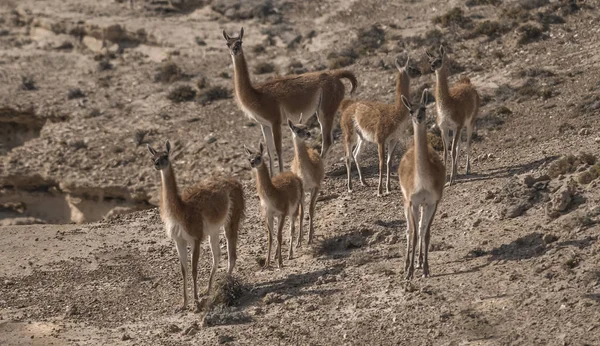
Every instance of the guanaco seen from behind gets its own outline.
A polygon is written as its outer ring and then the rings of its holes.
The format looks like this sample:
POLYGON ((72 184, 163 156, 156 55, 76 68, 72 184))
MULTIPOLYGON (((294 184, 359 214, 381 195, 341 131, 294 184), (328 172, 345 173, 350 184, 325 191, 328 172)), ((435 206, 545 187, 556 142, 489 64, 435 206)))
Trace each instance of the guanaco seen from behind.
MULTIPOLYGON (((272 245, 272 233, 274 222, 274 218, 277 217, 278 228, 277 233, 277 247, 276 252, 278 259, 278 267, 282 268, 282 257, 281 253, 282 245, 282 232, 286 216, 290 217, 290 242, 288 255, 288 259, 292 259, 293 253, 293 244, 296 218, 300 217, 300 229, 302 229, 303 211, 304 207, 303 202, 303 191, 302 182, 298 176, 291 172, 286 172, 280 173, 272 178, 269 176, 269 172, 264 162, 264 158, 263 153, 264 149, 262 141, 259 146, 259 152, 254 152, 246 147, 244 147, 251 166, 255 174, 257 192, 260 200, 262 211, 266 221, 268 246, 267 247, 267 257, 264 266, 266 268, 270 266, 271 251, 272 245)), ((298 239, 297 244, 301 241, 298 239)))
POLYGON ((242 40, 244 32, 242 28, 238 37, 231 37, 223 30, 223 34, 232 57, 234 68, 234 81, 236 100, 247 116, 256 121, 261 125, 269 156, 270 171, 273 176, 273 161, 276 153, 279 163, 279 172, 283 172, 282 145, 282 136, 281 127, 287 118, 293 114, 312 114, 317 113, 322 133, 322 141, 321 156, 325 157, 333 141, 332 133, 334 117, 344 96, 345 88, 340 79, 345 78, 351 82, 352 86, 351 93, 353 93, 357 85, 356 77, 351 71, 341 70, 308 73, 277 78, 258 84, 253 84, 250 79, 248 68, 242 47, 242 40), (322 88, 325 96, 317 110, 319 94, 322 88))
POLYGON ((403 66, 398 60, 394 61, 398 71, 395 90, 396 96, 394 105, 380 102, 358 101, 347 99, 343 101, 341 106, 342 114, 340 123, 342 128, 345 147, 348 191, 352 192, 351 167, 351 156, 356 164, 361 184, 367 185, 363 177, 358 160, 365 141, 372 142, 378 144, 379 168, 378 196, 382 196, 383 165, 385 161, 387 165, 386 194, 390 194, 390 166, 392 155, 401 136, 405 134, 408 122, 408 113, 401 101, 401 96, 410 97, 410 79, 421 75, 419 70, 410 65, 410 57, 403 66), (385 160, 385 148, 388 147, 387 160, 385 160), (352 145, 356 143, 355 149, 351 153, 352 145))
POLYGON ((439 202, 441 200, 445 183, 445 168, 438 155, 427 142, 426 117, 426 110, 428 91, 424 89, 419 106, 412 106, 406 97, 402 96, 402 102, 408 110, 413 123, 414 137, 414 144, 406 153, 401 160, 398 171, 404 202, 404 209, 407 222, 407 245, 405 261, 405 278, 408 280, 412 278, 414 270, 415 251, 418 231, 419 254, 419 268, 422 264, 424 277, 429 276, 429 269, 428 256, 430 241, 430 227, 439 202), (416 223, 420 219, 418 230, 416 223))
POLYGON ((194 301, 198 304, 197 277, 197 267, 201 242, 208 236, 213 257, 213 261, 207 289, 207 294, 211 292, 214 276, 219 264, 220 256, 219 235, 223 227, 227 242, 228 258, 227 272, 231 274, 236 262, 236 251, 239 227, 245 213, 245 200, 242 186, 239 181, 232 178, 217 178, 205 181, 186 189, 179 195, 175 174, 169 158, 171 148, 170 141, 166 141, 165 151, 157 151, 148 144, 148 149, 152 155, 152 159, 155 169, 160 171, 161 179, 160 208, 161 219, 164 223, 167 235, 174 241, 179 255, 183 279, 183 303, 179 310, 184 310, 187 305, 187 278, 188 274, 187 245, 191 245, 192 253, 192 272, 194 295, 194 301))
MULTIPOLYGON (((302 113, 297 125, 294 125, 292 121, 288 119, 288 126, 292 133, 294 148, 294 158, 292 162, 292 172, 296 174, 302 181, 304 193, 310 192, 309 217, 309 225, 308 244, 312 243, 314 231, 314 216, 316 201, 322 181, 324 177, 324 168, 322 160, 320 156, 316 150, 307 146, 305 140, 310 139, 311 134, 306 125, 302 125, 302 113)), ((302 239, 302 227, 300 227, 297 246, 300 246, 302 239)))
POLYGON ((466 160, 466 175, 470 175, 470 156, 472 135, 475 128, 480 102, 478 93, 468 77, 464 76, 450 88, 448 84, 448 60, 446 57, 445 47, 441 46, 437 57, 426 51, 432 69, 436 75, 436 82, 435 93, 437 113, 437 124, 441 132, 444 151, 444 164, 447 165, 447 154, 449 149, 451 156, 451 173, 448 185, 453 184, 457 175, 459 144, 461 140, 461 130, 466 127, 467 135, 466 160), (450 131, 453 131, 453 137, 452 144, 450 149, 450 131))

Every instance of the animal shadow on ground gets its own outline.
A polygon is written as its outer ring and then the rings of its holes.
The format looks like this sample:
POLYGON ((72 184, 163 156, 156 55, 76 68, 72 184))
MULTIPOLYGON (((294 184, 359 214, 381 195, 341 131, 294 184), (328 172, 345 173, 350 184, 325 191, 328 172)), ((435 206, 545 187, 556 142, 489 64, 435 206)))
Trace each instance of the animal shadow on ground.
POLYGON ((299 274, 290 274, 285 278, 258 283, 252 287, 251 292, 242 302, 243 305, 250 305, 260 298, 270 293, 276 293, 280 295, 279 299, 282 301, 286 299, 286 296, 290 296, 297 297, 305 295, 309 295, 326 296, 335 293, 340 290, 334 289, 315 289, 310 287, 317 286, 320 281, 325 277, 333 276, 339 274, 344 268, 345 264, 339 264, 328 268, 299 274))
POLYGON ((504 244, 488 252, 491 254, 490 261, 501 260, 521 260, 536 257, 544 254, 547 249, 543 240, 543 233, 535 232, 519 238, 508 244, 504 244))
POLYGON ((367 244, 368 240, 368 237, 372 235, 375 231, 368 229, 362 229, 338 235, 324 239, 313 247, 313 254, 315 257, 324 256, 335 258, 342 258, 350 255, 351 250, 360 248, 367 244))
POLYGON ((522 174, 533 171, 545 164, 556 160, 560 156, 551 156, 540 159, 527 163, 508 166, 499 167, 491 170, 487 173, 478 174, 476 173, 471 173, 469 176, 459 175, 456 183, 470 182, 474 181, 487 180, 499 178, 504 178, 522 174))
POLYGON ((586 248, 590 246, 598 240, 598 236, 588 236, 582 239, 570 240, 568 240, 557 243, 558 248, 559 247, 563 247, 572 246, 582 249, 586 248))
POLYGON ((404 230, 406 227, 406 221, 404 220, 399 219, 395 220, 391 220, 389 221, 379 220, 375 221, 375 224, 386 228, 399 229, 404 230))

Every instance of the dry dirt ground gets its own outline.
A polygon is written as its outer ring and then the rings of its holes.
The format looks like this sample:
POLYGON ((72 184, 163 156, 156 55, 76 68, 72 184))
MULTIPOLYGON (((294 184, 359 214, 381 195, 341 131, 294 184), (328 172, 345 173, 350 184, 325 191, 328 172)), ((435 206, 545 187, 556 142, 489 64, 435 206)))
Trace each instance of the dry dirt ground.
MULTIPOLYGON (((600 246, 598 242, 600 166, 596 162, 600 137, 600 13, 597 1, 378 1, 215 1, 174 9, 164 1, 137 1, 131 10, 127 1, 5 0, 0 5, 0 276, 0 345, 507 345, 600 345, 600 246), (362 159, 369 187, 358 186, 348 195, 339 137, 327 159, 327 173, 317 209, 316 245, 302 247, 282 269, 260 270, 259 263, 265 256, 265 234, 252 179, 241 145, 257 146, 261 130, 241 114, 232 98, 217 99, 232 90, 232 65, 220 31, 236 32, 245 26, 244 46, 255 81, 286 74, 346 65, 360 80, 355 98, 393 101, 394 58, 408 54, 420 64, 426 48, 447 44, 455 75, 467 74, 484 99, 473 149, 473 175, 459 177, 457 184, 446 189, 432 227, 431 277, 402 280, 406 222, 395 172, 392 195, 376 198, 377 164, 375 147, 370 144, 362 159), (186 186, 213 173, 233 173, 243 181, 247 198, 247 217, 242 227, 234 279, 240 284, 230 307, 215 305, 200 312, 174 312, 180 301, 181 279, 176 251, 163 232, 156 207, 159 179, 150 162, 144 143, 160 146, 168 137, 175 148, 174 163, 180 185, 186 186), (178 103, 167 98, 173 90, 185 99, 184 86, 198 98, 178 103)), ((210 268, 208 245, 203 244, 198 284, 204 289, 210 268)), ((435 85, 430 72, 413 82, 413 89, 435 85)), ((292 156, 289 131, 284 129, 286 167, 292 156)), ((394 166, 411 139, 407 134, 404 147, 395 155, 394 166)), ((220 273, 224 271, 226 256, 223 250, 220 273)))

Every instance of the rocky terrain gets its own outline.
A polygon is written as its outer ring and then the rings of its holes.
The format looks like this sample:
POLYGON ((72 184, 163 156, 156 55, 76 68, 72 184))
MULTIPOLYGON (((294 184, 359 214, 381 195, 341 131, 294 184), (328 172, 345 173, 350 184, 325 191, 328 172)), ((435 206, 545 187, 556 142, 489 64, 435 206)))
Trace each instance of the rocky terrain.
MULTIPOLYGON (((596 345, 600 339, 600 226, 600 156, 600 14, 598 1, 529 0, 406 1, 196 1, 136 0, 131 9, 128 1, 6 0, 0 6, 0 345, 215 345, 365 345, 596 345), (451 62, 451 82, 468 75, 482 97, 470 176, 464 176, 464 159, 460 163, 458 183, 446 189, 432 227, 431 278, 402 279, 406 224, 395 168, 392 195, 376 198, 377 158, 374 144, 364 149, 363 170, 369 184, 348 195, 339 127, 326 164, 326 176, 317 207, 316 244, 303 246, 282 269, 260 270, 266 250, 264 225, 243 145, 257 147, 261 128, 244 116, 233 100, 232 63, 220 31, 237 32, 244 26, 244 48, 254 80, 331 68, 346 68, 356 73, 359 83, 355 98, 392 102, 395 79, 394 59, 409 55, 424 74, 411 85, 414 95, 435 83, 426 61, 424 50, 446 45, 451 62), (187 186, 210 175, 227 173, 238 177, 245 185, 248 213, 241 232, 237 265, 232 278, 224 278, 201 311, 175 312, 181 293, 180 270, 175 248, 165 236, 157 211, 159 176, 152 166, 145 144, 161 147, 168 138, 174 147, 173 161, 180 186, 187 186)), ((204 289, 210 268, 208 243, 202 246, 198 283, 204 289)), ((293 154, 288 128, 284 132, 284 161, 288 168, 293 154)), ((394 159, 394 169, 411 139, 408 133, 394 159)), ((439 148, 439 135, 432 125, 429 142, 439 148)), ((433 125, 435 106, 427 110, 433 125)))

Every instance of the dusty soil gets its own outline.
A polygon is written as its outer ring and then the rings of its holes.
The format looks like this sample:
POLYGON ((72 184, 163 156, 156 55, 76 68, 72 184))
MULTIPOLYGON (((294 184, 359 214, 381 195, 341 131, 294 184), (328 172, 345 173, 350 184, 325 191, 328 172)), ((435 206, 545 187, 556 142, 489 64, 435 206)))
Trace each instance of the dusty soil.
MULTIPOLYGON (((595 345, 600 339, 599 167, 595 162, 600 140, 600 15, 597 1, 377 1, 272 2, 250 1, 238 8, 235 1, 193 2, 184 8, 171 9, 165 1, 136 1, 134 10, 124 1, 4 1, 0 6, 0 327, 0 345, 190 345, 194 344, 269 345, 398 345, 595 345), (304 245, 282 269, 261 270, 258 263, 265 257, 265 233, 249 168, 241 146, 258 144, 260 128, 243 116, 231 97, 207 102, 205 90, 219 86, 232 90, 232 65, 220 31, 236 32, 244 25, 244 45, 251 71, 270 62, 275 72, 252 76, 256 81, 284 74, 322 69, 341 63, 336 57, 352 56, 344 61, 360 80, 356 97, 392 102, 394 83, 393 59, 407 54, 420 63, 425 50, 446 43, 456 74, 467 74, 484 99, 473 150, 473 173, 446 190, 432 227, 431 278, 402 279, 406 227, 396 173, 391 196, 376 198, 377 163, 375 146, 369 145, 362 160, 369 187, 358 186, 348 195, 339 138, 328 156, 325 182, 317 207, 316 245, 304 245), (160 146, 168 137, 176 150, 173 162, 182 187, 215 173, 230 173, 242 179, 248 202, 247 217, 242 227, 235 277, 244 289, 233 306, 175 313, 182 287, 175 247, 166 239, 156 208, 159 179, 150 162, 144 143, 160 146), (168 94, 183 84, 200 96, 198 101, 172 102, 168 94), (434 21, 458 5, 463 14, 434 21), (160 69, 175 72, 157 77, 160 69), (499 25, 480 26, 486 19, 499 25)), ((204 288, 210 270, 208 245, 204 243, 198 283, 204 288)), ((432 73, 413 81, 413 90, 435 85, 432 73)), ((286 129, 284 160, 288 168, 293 149, 286 129)), ((410 142, 408 134, 394 164, 410 142)))

